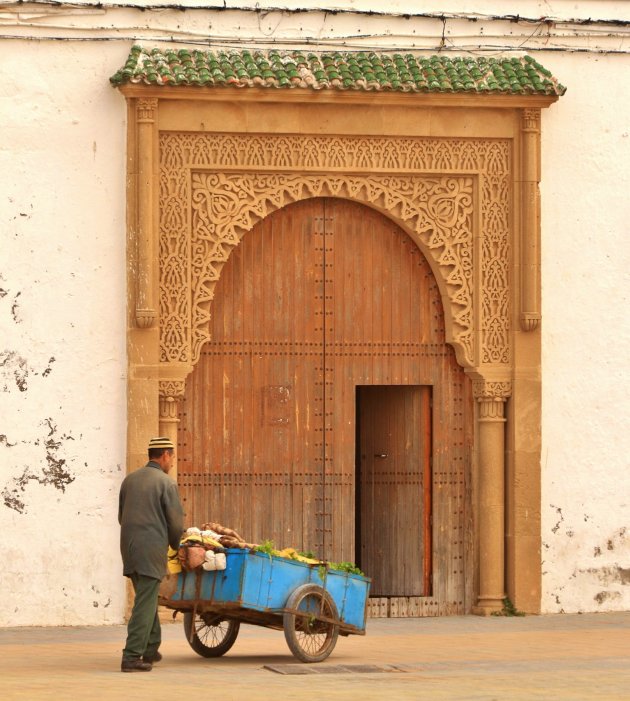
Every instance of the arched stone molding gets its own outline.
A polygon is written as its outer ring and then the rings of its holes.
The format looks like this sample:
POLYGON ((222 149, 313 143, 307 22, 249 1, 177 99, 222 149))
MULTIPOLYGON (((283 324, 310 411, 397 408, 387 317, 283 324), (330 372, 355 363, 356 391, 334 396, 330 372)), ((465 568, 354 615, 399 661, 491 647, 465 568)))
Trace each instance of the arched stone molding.
MULTIPOLYGON (((413 178, 366 176, 345 176, 274 174, 247 174, 193 173, 192 180, 193 241, 206 248, 202 266, 192 271, 202 287, 213 289, 222 267, 233 248, 256 223, 284 205, 307 198, 328 196, 354 200, 375 208, 388 216, 410 234, 432 264, 445 304, 449 342, 454 346, 462 365, 472 365, 474 361, 473 337, 472 246, 473 179, 456 176, 413 178)), ((197 297, 193 308, 197 310, 199 335, 192 349, 192 362, 197 362, 200 346, 208 339, 207 326, 209 312, 197 297)))

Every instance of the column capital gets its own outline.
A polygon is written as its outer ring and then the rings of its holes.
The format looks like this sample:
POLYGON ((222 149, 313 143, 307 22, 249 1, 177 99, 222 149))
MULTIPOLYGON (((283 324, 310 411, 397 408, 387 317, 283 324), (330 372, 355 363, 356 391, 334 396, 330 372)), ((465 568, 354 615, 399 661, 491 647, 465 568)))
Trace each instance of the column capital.
POLYGON ((479 405, 479 413, 478 420, 482 422, 495 421, 504 422, 504 406, 507 399, 511 396, 512 390, 512 385, 511 381, 499 381, 473 380, 473 394, 479 405))
POLYGON ((177 416, 179 403, 184 397, 184 393, 185 385, 184 381, 167 380, 159 382, 159 400, 160 424, 169 423, 180 423, 177 416))
POLYGON ((493 401, 500 402, 504 402, 512 395, 512 382, 509 380, 497 380, 473 379, 473 396, 479 402, 493 401))
MULTIPOLYGON (((178 425, 180 421, 178 417, 178 411, 180 403, 184 397, 185 383, 183 380, 160 380, 158 384, 159 402, 159 417, 160 435, 169 437, 176 446, 178 443, 178 425)), ((171 468, 170 475, 177 483, 177 460, 175 456, 171 468)))
POLYGON ((527 108, 522 110, 522 116, 521 127, 523 132, 531 132, 538 133, 540 132, 541 114, 541 110, 538 108, 527 108))
POLYGON ((159 392, 160 400, 167 399, 174 401, 183 399, 185 394, 185 380, 165 379, 159 381, 159 392))
POLYGON ((158 101, 157 98, 142 98, 137 100, 136 109, 137 123, 154 123, 156 114, 158 101))
POLYGON ((152 327, 157 317, 157 311, 154 309, 142 309, 136 308, 136 322, 138 327, 143 329, 152 327))

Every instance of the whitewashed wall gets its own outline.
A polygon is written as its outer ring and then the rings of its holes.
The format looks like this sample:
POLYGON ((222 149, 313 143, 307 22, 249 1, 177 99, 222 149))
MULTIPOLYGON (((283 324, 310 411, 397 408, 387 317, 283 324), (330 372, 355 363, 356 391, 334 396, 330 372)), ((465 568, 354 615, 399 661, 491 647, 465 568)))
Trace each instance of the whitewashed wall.
POLYGON ((0 149, 2 245, 0 251, 0 448, 1 472, 0 531, 3 541, 3 564, 0 570, 0 625, 111 623, 121 621, 124 593, 118 554, 117 491, 124 471, 126 430, 125 281, 125 104, 105 80, 120 58, 122 47, 0 41, 0 122, 3 128, 0 149))
MULTIPOLYGON (((125 103, 107 80, 123 63, 134 38, 148 46, 172 34, 183 43, 211 36, 226 46, 238 40, 337 41, 346 49, 372 45, 468 50, 481 44, 568 46, 630 50, 627 36, 581 35, 557 26, 550 40, 534 25, 484 20, 412 18, 339 14, 185 11, 138 12, 128 9, 66 10, 42 3, 0 10, 0 34, 24 39, 0 39, 0 221, 2 228, 0 261, 0 531, 4 535, 3 566, 0 570, 0 626, 120 623, 124 615, 125 593, 118 550, 117 492, 125 471, 126 395, 125 320, 125 103), (41 40, 64 34, 75 38, 111 40, 71 42, 41 40)), ((629 255, 630 80, 630 56, 545 51, 536 57, 569 87, 567 94, 543 114, 543 527, 543 610, 548 611, 630 610, 630 491, 627 363, 630 328, 627 311, 629 255)), ((520 14, 576 16, 575 2, 541 3, 519 2, 520 14)), ((579 3, 581 16, 621 17, 624 3, 601 2, 579 3)), ((442 11, 504 13, 504 2, 453 2, 442 11)), ((369 0, 336 0, 335 8, 383 9, 369 0)), ((427 11, 432 5, 399 1, 390 3, 393 12, 427 11)))
POLYGON ((544 115, 542 213, 543 253, 543 438, 542 469, 543 607, 548 611, 630 610, 630 410, 628 362, 630 358, 630 277, 630 56, 544 55, 544 63, 569 86, 567 93, 544 115))

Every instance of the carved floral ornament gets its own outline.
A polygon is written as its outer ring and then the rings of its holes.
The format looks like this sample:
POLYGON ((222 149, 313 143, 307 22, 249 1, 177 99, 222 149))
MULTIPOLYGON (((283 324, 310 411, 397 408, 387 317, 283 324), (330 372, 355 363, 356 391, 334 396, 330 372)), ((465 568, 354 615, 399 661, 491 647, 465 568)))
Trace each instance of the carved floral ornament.
POLYGON ((160 396, 167 398, 180 399, 184 397, 185 391, 185 381, 181 380, 163 380, 159 382, 159 388, 160 396))
POLYGON ((160 362, 193 365, 198 360, 202 344, 209 339, 209 321, 215 284, 232 249, 257 222, 283 206, 309 197, 330 196, 354 199, 382 211, 412 236, 433 267, 443 297, 449 335, 462 365, 470 367, 488 364, 508 366, 511 362, 509 340, 509 264, 510 146, 508 140, 480 139, 228 135, 163 132, 160 136, 160 290, 160 362), (476 221, 480 221, 481 237, 476 234, 476 221))
POLYGON ((511 396, 512 390, 512 385, 511 381, 497 381, 473 380, 473 396, 479 401, 491 400, 500 401, 504 401, 511 396))

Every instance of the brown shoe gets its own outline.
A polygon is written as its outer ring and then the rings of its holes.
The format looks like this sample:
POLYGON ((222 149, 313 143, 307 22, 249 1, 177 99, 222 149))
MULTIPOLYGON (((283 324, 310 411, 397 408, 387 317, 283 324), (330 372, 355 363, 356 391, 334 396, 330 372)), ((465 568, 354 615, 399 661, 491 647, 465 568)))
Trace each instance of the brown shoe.
POLYGON ((121 672, 147 672, 152 670, 152 664, 143 660, 139 658, 133 659, 123 659, 121 663, 121 672))
POLYGON ((149 663, 153 664, 158 662, 162 660, 163 656, 162 655, 159 651, 155 651, 153 654, 149 655, 143 655, 142 658, 143 661, 149 663))

